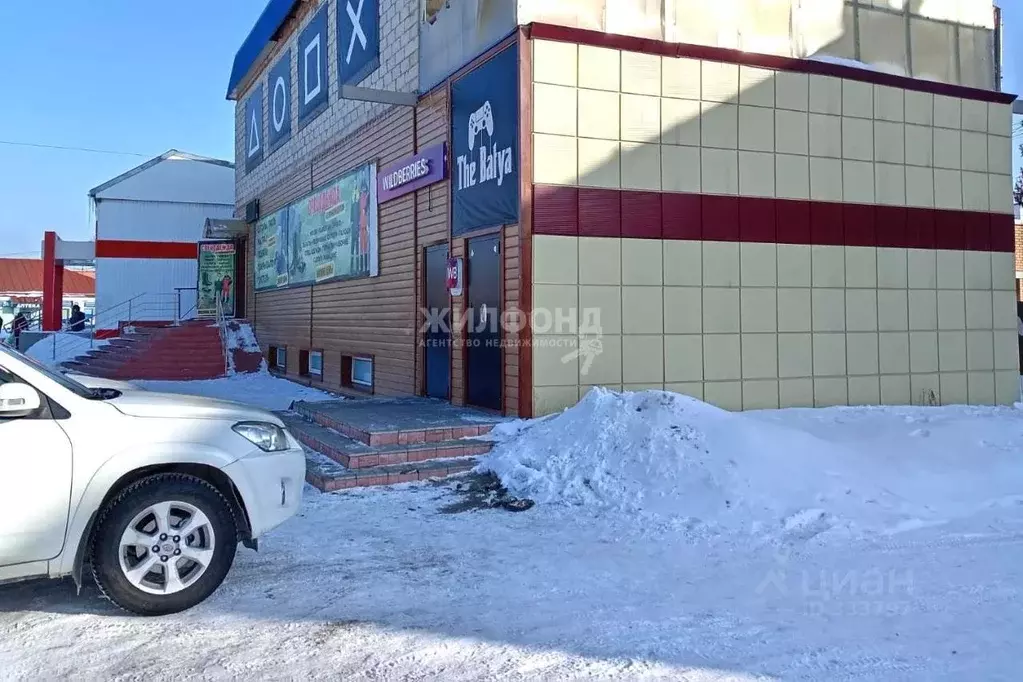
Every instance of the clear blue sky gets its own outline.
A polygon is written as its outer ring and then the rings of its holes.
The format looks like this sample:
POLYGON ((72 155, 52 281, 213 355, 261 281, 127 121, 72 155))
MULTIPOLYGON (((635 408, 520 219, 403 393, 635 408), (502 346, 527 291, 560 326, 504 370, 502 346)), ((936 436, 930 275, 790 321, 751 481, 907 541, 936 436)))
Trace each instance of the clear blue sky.
MULTIPOLYGON (((90 239, 86 194, 89 189, 171 148, 224 159, 233 159, 233 104, 224 98, 233 55, 265 5, 263 0, 51 0, 44 2, 0 2, 0 25, 6 28, 0 47, 0 64, 5 64, 3 105, 0 109, 0 140, 138 152, 142 157, 30 148, 0 144, 0 255, 38 256, 42 232, 51 228, 67 239, 90 239)), ((1005 1, 1004 90, 1023 92, 1023 48, 1012 38, 1023 34, 1023 3, 1005 1)), ((1021 162, 1016 152, 1017 173, 1021 162)))
POLYGON ((91 188, 171 148, 233 161, 233 103, 224 99, 233 56, 264 7, 265 0, 52 0, 43 2, 0 2, 0 26, 4 27, 0 58, 5 70, 0 122, 0 140, 106 149, 141 153, 144 157, 29 148, 0 144, 0 256, 21 253, 38 258, 42 232, 51 228, 67 239, 91 239, 86 193, 91 188))

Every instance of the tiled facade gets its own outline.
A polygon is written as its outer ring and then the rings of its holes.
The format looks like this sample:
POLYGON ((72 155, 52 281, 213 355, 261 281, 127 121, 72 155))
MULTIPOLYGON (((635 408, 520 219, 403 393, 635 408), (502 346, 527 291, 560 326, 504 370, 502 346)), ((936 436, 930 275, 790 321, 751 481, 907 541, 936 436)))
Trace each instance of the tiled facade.
POLYGON ((533 328, 534 412, 542 415, 573 403, 592 385, 676 390, 730 409, 857 404, 1009 404, 1019 397, 1013 255, 1003 233, 1012 213, 1010 105, 882 86, 858 80, 632 52, 565 42, 533 40, 533 179, 536 189, 533 245, 533 310, 576 308, 580 321, 599 308, 601 350, 587 367, 584 354, 569 356, 589 335, 580 327, 533 328), (669 232, 670 211, 680 216, 669 232), (695 226, 681 225, 695 212, 695 226))

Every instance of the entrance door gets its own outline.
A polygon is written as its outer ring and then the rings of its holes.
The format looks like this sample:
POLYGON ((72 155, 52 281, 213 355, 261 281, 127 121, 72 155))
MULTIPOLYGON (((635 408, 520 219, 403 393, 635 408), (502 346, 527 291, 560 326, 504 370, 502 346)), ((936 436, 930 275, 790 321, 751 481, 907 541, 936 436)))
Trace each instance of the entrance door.
POLYGON ((496 235, 469 239, 468 247, 467 299, 468 303, 467 356, 467 402, 472 405, 498 410, 502 409, 502 374, 503 370, 500 326, 501 310, 501 286, 500 237, 496 235))
POLYGON ((449 298, 446 285, 446 276, 448 249, 446 244, 429 247, 425 251, 425 278, 426 306, 429 316, 424 336, 424 365, 427 396, 444 400, 450 400, 450 317, 449 298))

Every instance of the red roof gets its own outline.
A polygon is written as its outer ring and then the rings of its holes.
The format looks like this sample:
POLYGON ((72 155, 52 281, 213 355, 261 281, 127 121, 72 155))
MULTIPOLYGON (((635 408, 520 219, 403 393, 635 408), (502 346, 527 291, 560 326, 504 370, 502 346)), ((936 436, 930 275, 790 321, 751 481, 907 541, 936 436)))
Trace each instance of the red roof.
MULTIPOLYGON (((39 259, 20 259, 0 258, 0 295, 8 295, 12 294, 43 291, 43 261, 39 259)), ((81 272, 65 269, 63 277, 63 295, 95 296, 95 275, 89 276, 81 272)))

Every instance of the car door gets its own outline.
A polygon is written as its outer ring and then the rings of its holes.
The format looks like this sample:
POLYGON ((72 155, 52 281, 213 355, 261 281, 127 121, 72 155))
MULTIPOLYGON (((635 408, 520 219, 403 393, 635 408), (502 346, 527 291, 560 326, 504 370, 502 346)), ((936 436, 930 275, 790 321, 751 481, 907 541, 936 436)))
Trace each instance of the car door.
MULTIPOLYGON (((54 418, 49 402, 43 397, 43 408, 28 416, 17 418, 6 418, 0 413, 0 566, 48 560, 55 558, 63 548, 68 519, 72 479, 72 446, 70 440, 54 418)), ((9 382, 24 383, 17 376, 0 366, 0 384, 9 382)))

